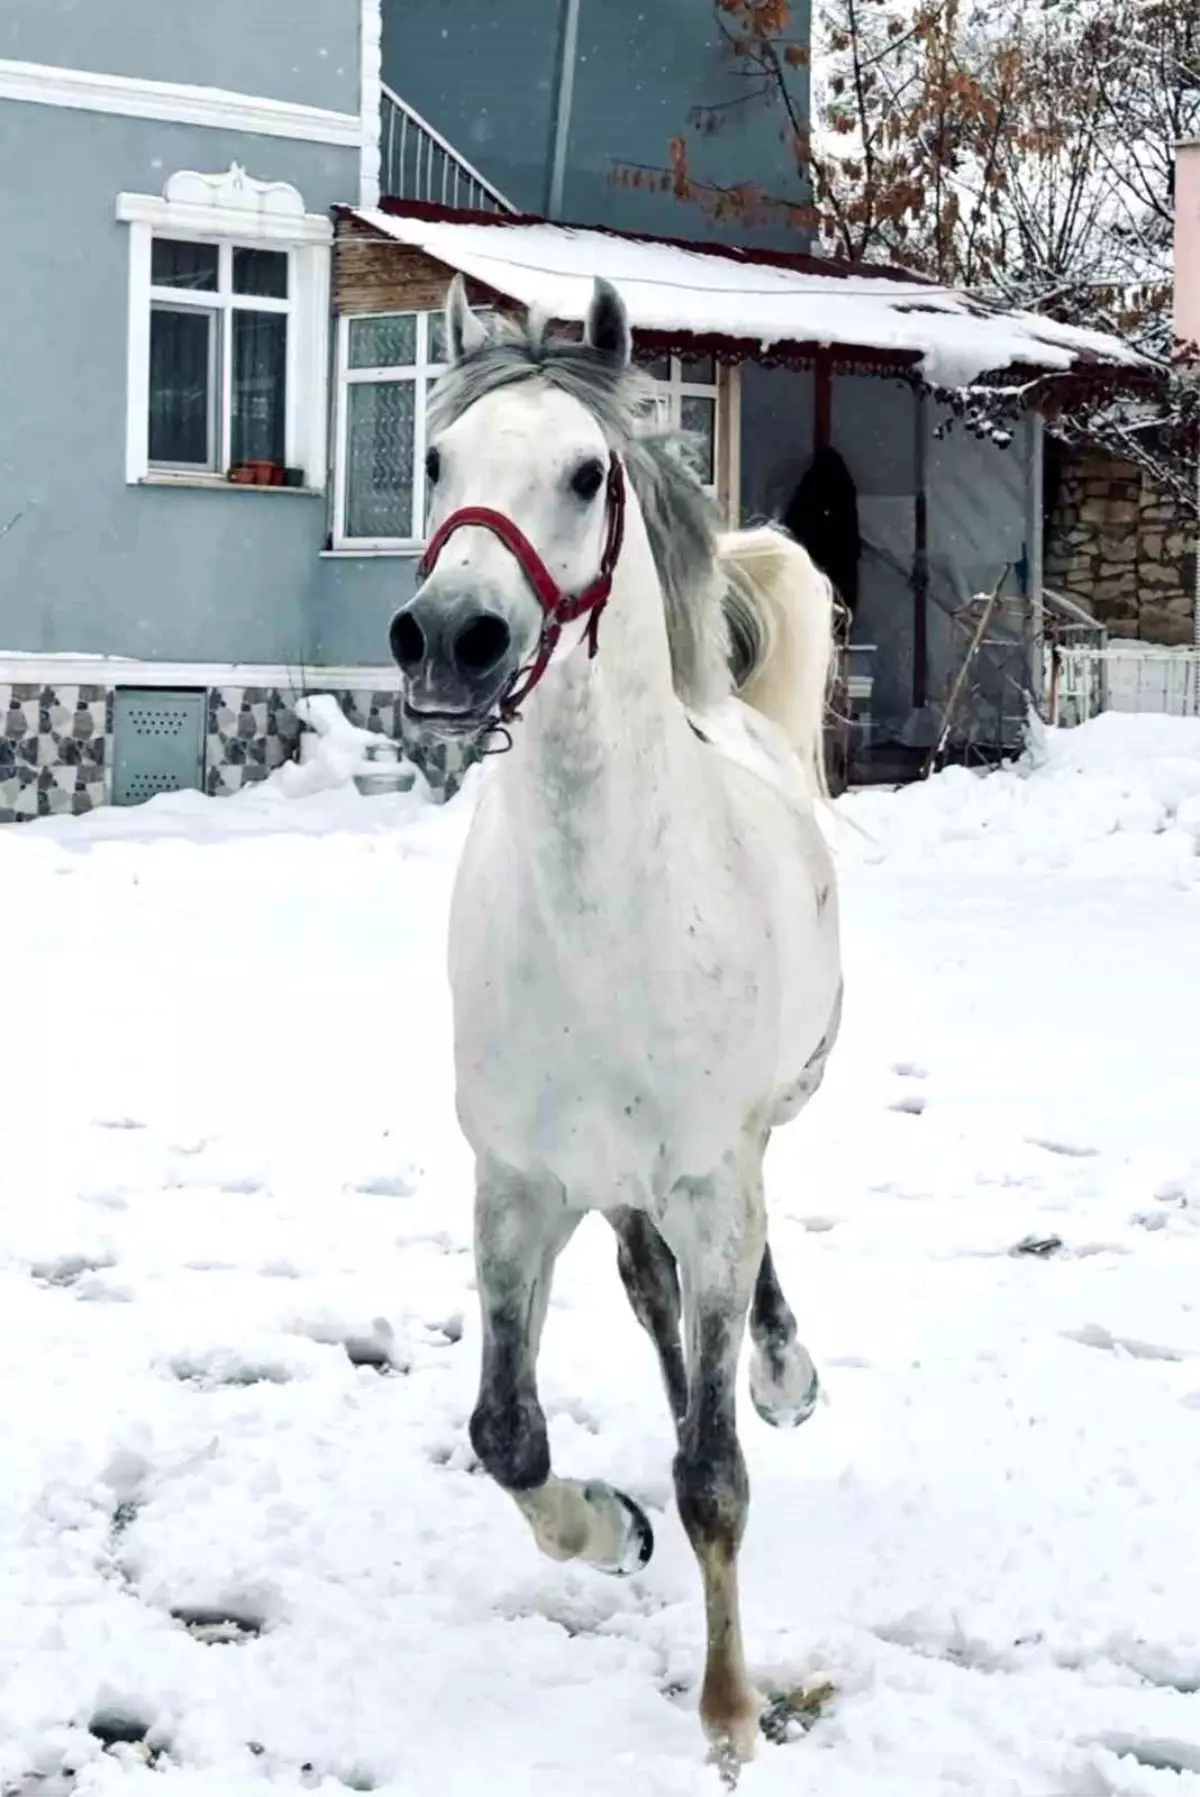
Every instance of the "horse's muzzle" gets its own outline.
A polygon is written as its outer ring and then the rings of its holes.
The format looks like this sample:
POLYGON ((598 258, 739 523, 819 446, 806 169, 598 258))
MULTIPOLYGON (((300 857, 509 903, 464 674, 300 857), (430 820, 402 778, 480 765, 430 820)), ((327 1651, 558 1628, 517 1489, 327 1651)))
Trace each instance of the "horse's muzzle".
POLYGON ((389 634, 391 653, 407 682, 403 710, 405 721, 429 735, 458 738, 480 734, 490 724, 498 701, 509 683, 515 664, 511 630, 504 617, 473 594, 457 595, 423 589, 392 618, 389 634))

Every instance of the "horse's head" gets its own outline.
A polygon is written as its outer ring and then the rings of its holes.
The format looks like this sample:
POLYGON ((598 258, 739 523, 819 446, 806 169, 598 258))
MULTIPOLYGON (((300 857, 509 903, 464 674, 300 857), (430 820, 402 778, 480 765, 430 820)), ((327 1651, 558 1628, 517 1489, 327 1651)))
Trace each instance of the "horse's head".
MULTIPOLYGON (((406 680, 403 720, 406 737, 482 737, 541 675, 564 624, 587 615, 597 620, 620 547, 625 502, 623 472, 601 425, 579 396, 553 379, 526 347, 490 338, 467 304, 462 278, 455 278, 445 307, 450 367, 431 406, 426 471, 431 490, 430 537, 416 594, 391 620, 391 651, 406 680)), ((608 283, 596 282, 582 343, 569 349, 577 373, 611 381, 630 364, 630 332, 623 302, 608 283)))

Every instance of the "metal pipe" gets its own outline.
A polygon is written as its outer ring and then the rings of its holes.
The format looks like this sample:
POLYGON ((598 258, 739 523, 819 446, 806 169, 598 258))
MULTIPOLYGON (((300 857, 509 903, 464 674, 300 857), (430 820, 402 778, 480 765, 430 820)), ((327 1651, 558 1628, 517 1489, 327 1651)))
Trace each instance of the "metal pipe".
POLYGON ((580 0, 561 0, 559 37, 555 88, 555 99, 544 211, 548 218, 561 218, 562 211, 577 55, 580 0))

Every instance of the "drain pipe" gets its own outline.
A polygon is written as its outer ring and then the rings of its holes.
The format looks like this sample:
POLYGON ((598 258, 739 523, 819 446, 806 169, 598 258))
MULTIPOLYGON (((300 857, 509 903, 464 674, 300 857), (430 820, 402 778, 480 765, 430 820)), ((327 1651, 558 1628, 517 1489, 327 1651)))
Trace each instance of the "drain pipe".
POLYGON ((561 0, 554 105, 544 209, 545 216, 554 219, 562 216, 563 198, 577 56, 580 0, 561 0))

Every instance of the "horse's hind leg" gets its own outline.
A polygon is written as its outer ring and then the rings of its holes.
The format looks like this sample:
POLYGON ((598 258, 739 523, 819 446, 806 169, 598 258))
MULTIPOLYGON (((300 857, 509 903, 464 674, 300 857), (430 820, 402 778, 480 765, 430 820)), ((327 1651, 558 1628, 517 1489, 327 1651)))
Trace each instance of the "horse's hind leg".
POLYGON ((481 1307, 483 1348, 479 1397, 469 1426, 472 1444, 486 1470, 512 1496, 529 1523, 541 1549, 556 1559, 583 1558, 600 1569, 622 1574, 638 1570, 650 1557, 654 1540, 648 1520, 634 1502, 604 1482, 557 1479, 552 1475, 545 1419, 537 1394, 536 1359, 550 1293, 554 1263, 581 1218, 564 1207, 561 1192, 545 1190, 495 1166, 481 1167, 477 1192, 475 1238, 477 1281, 481 1307))
POLYGON ((674 1256, 648 1215, 628 1208, 612 1212, 609 1219, 618 1238, 618 1267, 635 1315, 656 1347, 671 1414, 678 1427, 687 1411, 688 1381, 680 1334, 681 1301, 677 1268, 674 1256))
POLYGON ((750 1313, 750 1330, 753 1346, 750 1373, 751 1397, 757 1411, 773 1427, 790 1428, 799 1426, 813 1413, 820 1391, 818 1375, 808 1351, 798 1339, 795 1318, 780 1288, 769 1245, 765 1245, 758 1271, 750 1313))

